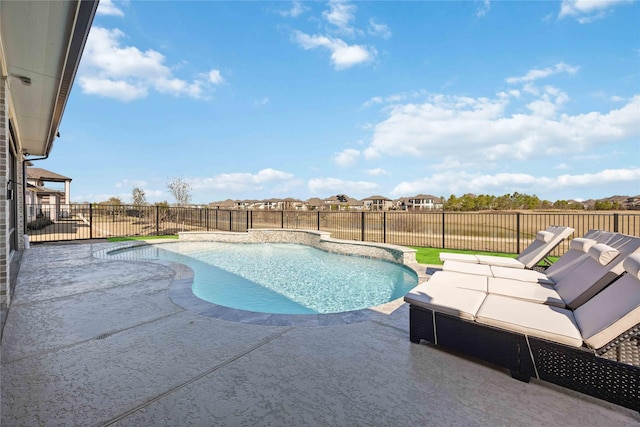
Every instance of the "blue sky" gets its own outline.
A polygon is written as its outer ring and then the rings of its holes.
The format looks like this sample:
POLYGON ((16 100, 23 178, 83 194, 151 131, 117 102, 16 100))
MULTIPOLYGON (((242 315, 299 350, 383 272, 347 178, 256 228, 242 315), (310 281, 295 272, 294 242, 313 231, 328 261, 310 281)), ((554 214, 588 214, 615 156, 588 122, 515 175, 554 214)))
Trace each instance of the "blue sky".
POLYGON ((177 177, 192 185, 192 204, 230 199, 307 198, 346 194, 359 199, 376 194, 394 198, 422 193, 448 197, 468 193, 500 195, 517 191, 553 201, 640 194, 640 2, 611 0, 588 1, 449 1, 445 2, 327 1, 228 1, 101 1, 52 154, 35 165, 72 178, 71 200, 97 202, 116 196, 129 203, 133 187, 144 189, 148 202, 173 201, 166 184, 177 177))

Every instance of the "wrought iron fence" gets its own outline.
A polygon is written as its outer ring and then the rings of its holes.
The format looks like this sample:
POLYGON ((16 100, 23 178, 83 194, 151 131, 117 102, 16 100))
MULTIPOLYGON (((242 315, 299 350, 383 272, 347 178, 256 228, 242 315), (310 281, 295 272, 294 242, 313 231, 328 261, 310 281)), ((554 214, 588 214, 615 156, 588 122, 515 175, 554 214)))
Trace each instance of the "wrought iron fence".
MULTIPOLYGON (((220 230, 241 232, 251 228, 274 228, 305 229, 327 231, 335 238, 402 245, 514 253, 518 253, 535 238, 536 232, 552 225, 570 226, 576 230, 572 237, 580 237, 591 229, 619 232, 640 237, 640 212, 478 212, 464 213, 460 212, 348 211, 271 211, 223 210, 202 208, 122 205, 112 206, 86 204, 82 205, 26 205, 27 234, 32 242, 75 240, 115 237, 171 235, 183 231, 207 231, 220 230)), ((568 249, 569 242, 565 241, 553 253, 559 256, 568 249)))

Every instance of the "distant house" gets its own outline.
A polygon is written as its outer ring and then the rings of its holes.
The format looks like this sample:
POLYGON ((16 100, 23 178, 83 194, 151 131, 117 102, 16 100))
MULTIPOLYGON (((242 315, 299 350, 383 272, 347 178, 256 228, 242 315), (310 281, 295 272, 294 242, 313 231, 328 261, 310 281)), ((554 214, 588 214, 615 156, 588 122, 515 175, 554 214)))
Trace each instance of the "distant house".
POLYGON ((624 204, 625 208, 631 210, 640 210, 640 195, 633 197, 628 197, 624 204))
POLYGON ((417 195, 412 197, 407 198, 407 208, 410 210, 433 210, 442 209, 443 205, 441 198, 435 196, 422 194, 417 195))
POLYGON ((389 210, 393 205, 392 200, 383 196, 374 195, 369 197, 362 200, 363 204, 365 210, 374 211, 378 211, 389 210))
POLYGON ((68 217, 70 209, 70 188, 71 178, 40 168, 29 167, 26 171, 27 177, 27 187, 25 197, 26 212, 27 222, 31 222, 38 217, 44 216, 49 218, 54 221, 62 217, 68 217), (64 191, 47 188, 44 184, 51 183, 64 183, 64 191))

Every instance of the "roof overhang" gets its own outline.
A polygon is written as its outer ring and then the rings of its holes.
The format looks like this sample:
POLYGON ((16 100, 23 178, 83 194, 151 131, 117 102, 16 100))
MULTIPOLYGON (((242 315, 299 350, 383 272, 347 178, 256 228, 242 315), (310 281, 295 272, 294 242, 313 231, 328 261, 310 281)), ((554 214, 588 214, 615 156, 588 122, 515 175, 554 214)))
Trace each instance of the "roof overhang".
POLYGON ((23 152, 38 156, 45 156, 49 154, 56 136, 78 67, 82 53, 98 4, 98 0, 17 1, 9 0, 1 0, 0 5, 0 46, 2 46, 2 77, 8 79, 10 90, 10 116, 13 120, 13 126, 21 145, 23 152))

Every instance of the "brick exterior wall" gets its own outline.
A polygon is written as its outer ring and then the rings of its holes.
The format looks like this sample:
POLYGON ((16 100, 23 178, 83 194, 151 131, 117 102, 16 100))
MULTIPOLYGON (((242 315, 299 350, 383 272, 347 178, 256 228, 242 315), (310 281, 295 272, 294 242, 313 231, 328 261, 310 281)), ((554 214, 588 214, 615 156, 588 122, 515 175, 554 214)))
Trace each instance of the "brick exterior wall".
POLYGON ((7 201, 4 192, 7 187, 9 168, 9 146, 10 142, 8 120, 8 83, 5 78, 0 81, 0 305, 3 311, 7 308, 10 299, 9 290, 10 267, 9 252, 10 245, 8 240, 9 220, 9 201, 7 201))

